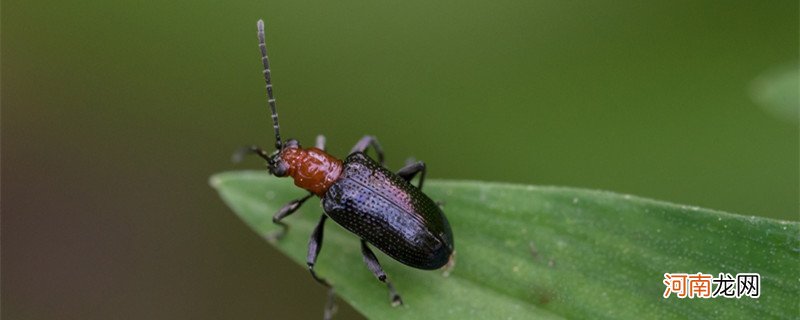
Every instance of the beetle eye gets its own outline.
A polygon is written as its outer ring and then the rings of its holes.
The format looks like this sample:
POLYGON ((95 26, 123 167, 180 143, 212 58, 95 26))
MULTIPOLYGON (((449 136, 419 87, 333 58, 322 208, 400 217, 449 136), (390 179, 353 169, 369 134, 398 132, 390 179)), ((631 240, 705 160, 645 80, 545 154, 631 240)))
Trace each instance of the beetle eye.
POLYGON ((288 139, 286 142, 285 147, 294 148, 299 148, 300 146, 299 141, 295 139, 288 139))
POLYGON ((281 159, 279 155, 275 155, 272 159, 268 164, 269 172, 273 175, 277 177, 286 177, 288 174, 288 170, 289 168, 287 163, 281 159))

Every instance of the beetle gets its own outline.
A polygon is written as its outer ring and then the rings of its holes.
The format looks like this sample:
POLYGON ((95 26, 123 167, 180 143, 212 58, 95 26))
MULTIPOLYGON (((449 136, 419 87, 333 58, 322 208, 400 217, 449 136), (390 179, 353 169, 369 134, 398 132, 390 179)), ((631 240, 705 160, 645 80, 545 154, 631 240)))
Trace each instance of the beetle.
POLYGON ((314 147, 304 148, 295 139, 281 140, 276 104, 271 81, 271 71, 265 41, 264 22, 260 19, 257 23, 258 38, 268 101, 272 119, 275 138, 275 151, 271 154, 256 145, 243 148, 237 154, 237 159, 246 153, 255 154, 266 160, 269 174, 279 177, 292 177, 295 185, 308 191, 308 195, 285 204, 273 217, 273 223, 280 225, 281 229, 267 236, 269 240, 278 241, 288 230, 289 226, 282 220, 296 211, 309 199, 314 196, 320 197, 323 212, 311 236, 308 247, 307 263, 308 269, 315 280, 328 288, 328 302, 325 309, 325 318, 329 318, 333 311, 333 288, 327 280, 318 276, 314 269, 322 245, 324 225, 329 218, 359 237, 364 262, 377 279, 387 285, 393 306, 402 305, 402 300, 385 273, 369 245, 373 246, 394 259, 410 267, 427 270, 442 268, 450 262, 454 252, 454 240, 450 225, 439 205, 422 192, 426 171, 425 163, 420 161, 410 163, 395 173, 385 168, 383 150, 375 137, 367 135, 358 141, 344 160, 338 159, 325 152, 325 136, 319 135, 314 147), (370 147, 377 153, 377 162, 365 154, 370 147), (415 187, 410 181, 419 174, 419 183, 415 187))

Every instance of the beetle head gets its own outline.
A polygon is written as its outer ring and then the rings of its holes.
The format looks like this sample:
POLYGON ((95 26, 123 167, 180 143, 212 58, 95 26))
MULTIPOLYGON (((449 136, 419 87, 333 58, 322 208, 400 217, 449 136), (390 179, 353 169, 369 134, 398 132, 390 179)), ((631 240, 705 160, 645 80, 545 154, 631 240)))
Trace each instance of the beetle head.
POLYGON ((298 141, 294 139, 288 139, 281 149, 275 151, 267 160, 268 169, 271 174, 277 177, 284 177, 288 176, 290 166, 288 162, 284 159, 283 155, 287 152, 292 152, 301 147, 298 141))

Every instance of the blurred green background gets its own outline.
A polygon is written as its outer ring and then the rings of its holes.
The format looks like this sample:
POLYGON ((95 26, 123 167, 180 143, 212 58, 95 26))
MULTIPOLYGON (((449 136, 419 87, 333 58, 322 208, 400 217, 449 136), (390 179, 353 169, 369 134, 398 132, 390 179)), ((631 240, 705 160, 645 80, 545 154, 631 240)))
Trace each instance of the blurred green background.
MULTIPOLYGON (((236 166, 228 161, 232 151, 243 144, 273 145, 257 47, 254 21, 264 17, 283 134, 311 144, 316 133, 327 134, 329 151, 342 157, 362 134, 376 134, 387 152, 389 167, 398 168, 409 155, 428 162, 429 178, 486 180, 602 189, 750 215, 798 221, 800 171, 797 112, 774 113, 757 104, 755 79, 774 68, 796 68, 798 56, 798 1, 680 1, 658 2, 624 1, 567 2, 563 1, 285 1, 2 1, 2 314, 5 319, 249 319, 320 318, 325 295, 304 270, 266 244, 230 211, 207 184, 208 175, 219 171, 264 167, 255 158, 236 166)), ((352 309, 340 304, 339 319, 359 317, 352 309)))

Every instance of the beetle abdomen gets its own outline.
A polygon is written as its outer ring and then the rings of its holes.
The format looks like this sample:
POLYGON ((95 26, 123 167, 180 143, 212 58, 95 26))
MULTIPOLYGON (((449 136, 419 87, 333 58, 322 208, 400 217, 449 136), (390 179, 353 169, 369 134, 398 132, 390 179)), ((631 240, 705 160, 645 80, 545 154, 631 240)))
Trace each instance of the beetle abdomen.
POLYGON ((361 153, 354 153, 346 158, 341 178, 329 188, 322 201, 326 214, 340 225, 359 236, 393 258, 407 265, 422 269, 437 269, 446 264, 453 249, 453 238, 449 224, 441 210, 429 197, 400 177, 384 168, 361 153))

